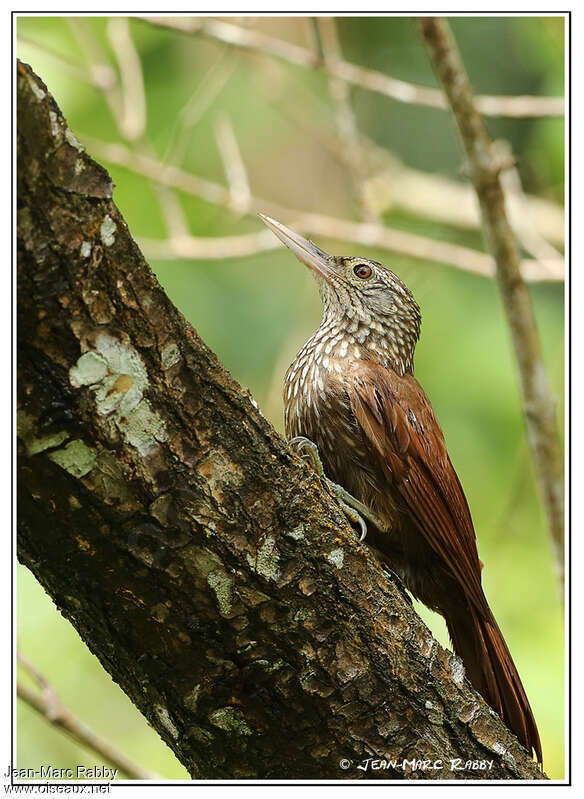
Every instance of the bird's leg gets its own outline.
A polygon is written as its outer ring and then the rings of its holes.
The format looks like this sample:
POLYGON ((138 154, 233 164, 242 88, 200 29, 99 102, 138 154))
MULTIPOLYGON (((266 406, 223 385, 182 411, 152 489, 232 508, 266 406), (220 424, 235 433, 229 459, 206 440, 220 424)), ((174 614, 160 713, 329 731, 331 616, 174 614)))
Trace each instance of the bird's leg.
POLYGON ((365 505, 350 494, 346 489, 330 480, 325 474, 317 446, 309 439, 303 436, 296 436, 289 441, 290 445, 296 449, 301 457, 308 460, 314 470, 327 484, 335 496, 347 518, 354 524, 358 524, 361 530, 360 541, 365 539, 367 532, 367 525, 365 519, 375 526, 381 533, 389 533, 391 528, 386 525, 365 505))
POLYGON ((304 436, 294 436, 289 441, 289 445, 294 449, 301 458, 308 461, 315 472, 320 476, 324 476, 324 468, 318 451, 318 447, 311 440, 304 436))

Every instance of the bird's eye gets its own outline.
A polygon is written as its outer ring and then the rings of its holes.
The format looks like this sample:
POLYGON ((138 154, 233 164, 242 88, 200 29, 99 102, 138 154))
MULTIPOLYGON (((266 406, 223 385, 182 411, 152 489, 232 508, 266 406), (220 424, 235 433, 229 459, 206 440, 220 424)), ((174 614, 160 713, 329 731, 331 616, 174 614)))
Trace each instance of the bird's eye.
POLYGON ((353 269, 354 274, 361 279, 365 279, 369 278, 372 274, 372 270, 370 266, 366 264, 357 264, 353 269))

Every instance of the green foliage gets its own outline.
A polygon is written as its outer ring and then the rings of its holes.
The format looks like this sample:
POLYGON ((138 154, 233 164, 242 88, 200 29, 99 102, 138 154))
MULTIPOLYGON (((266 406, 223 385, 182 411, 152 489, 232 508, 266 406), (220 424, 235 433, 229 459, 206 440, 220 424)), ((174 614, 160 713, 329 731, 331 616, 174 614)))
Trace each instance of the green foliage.
MULTIPOLYGON (((469 500, 479 539, 486 592, 520 670, 542 734, 546 773, 563 778, 563 617, 550 543, 536 489, 526 441, 513 352, 495 282, 456 269, 345 243, 318 241, 328 251, 374 257, 392 267, 414 291, 423 312, 422 338, 417 352, 416 373, 431 398, 446 435, 449 451, 469 500)), ((219 114, 228 112, 249 174, 253 193, 289 207, 351 219, 358 205, 348 173, 326 144, 335 132, 335 111, 326 76, 197 36, 187 36, 133 19, 130 28, 142 62, 148 112, 146 141, 151 151, 192 173, 226 185, 214 128, 219 114), (231 70, 205 109, 202 99, 223 67, 231 70), (184 123, 198 106, 199 118, 190 125, 184 123)), ((252 392, 266 416, 282 430, 281 380, 289 361, 320 321, 320 305, 314 282, 289 252, 278 250, 235 260, 152 260, 152 266, 169 295, 235 377, 252 392)), ((28 573, 19 572, 19 641, 24 653, 48 675, 64 701, 91 726, 139 762, 169 778, 185 777, 184 771, 61 618, 28 573)), ((476 91, 491 94, 557 94, 563 88, 563 22, 557 18, 469 17, 451 21, 476 91)), ((49 50, 83 66, 88 53, 64 18, 21 17, 19 55, 44 79, 78 137, 121 142, 113 114, 99 91, 73 78, 49 50)), ((397 102, 354 88, 350 94, 360 131, 413 167, 458 178, 462 161, 461 147, 449 113, 397 102)), ((338 27, 345 59, 414 83, 437 85, 411 18, 342 18, 338 27)), ((526 190, 561 202, 563 195, 563 120, 554 119, 490 119, 491 134, 511 141, 526 190)), ((157 191, 147 179, 125 168, 107 163, 116 185, 114 197, 135 237, 165 238, 167 227, 157 191)), ((18 766, 92 764, 92 759, 20 705, 18 766)), ((563 286, 542 283, 531 288, 548 371, 556 395, 562 399, 564 374, 563 286)), ((253 215, 240 217, 203 199, 178 192, 178 200, 194 236, 226 236, 261 230, 253 215)), ((482 250, 481 235, 392 210, 383 217, 387 225, 482 250)), ((308 23, 303 18, 273 18, 258 22, 260 29, 306 46, 308 23)), ((111 63, 115 64, 107 34, 107 19, 97 18, 85 23, 111 63)), ((447 646, 442 622, 422 608, 424 617, 447 646)))

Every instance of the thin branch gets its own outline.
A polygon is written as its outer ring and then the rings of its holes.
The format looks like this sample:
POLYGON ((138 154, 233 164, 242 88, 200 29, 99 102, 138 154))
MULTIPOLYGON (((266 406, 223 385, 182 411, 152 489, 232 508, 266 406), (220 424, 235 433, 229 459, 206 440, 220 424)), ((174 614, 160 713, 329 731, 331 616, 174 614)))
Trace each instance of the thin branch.
POLYGON ((234 211, 229 190, 222 185, 194 175, 170 164, 163 163, 152 157, 134 151, 122 144, 104 142, 87 135, 83 135, 84 144, 97 155, 113 163, 124 167, 151 180, 184 192, 189 195, 196 196, 210 203, 220 205, 234 211))
POLYGON ((43 42, 39 42, 22 34, 18 34, 17 39, 17 43, 22 46, 31 48, 45 56, 48 56, 57 63, 62 73, 68 74, 71 78, 99 89, 103 88, 104 83, 109 86, 112 80, 112 75, 108 75, 104 72, 99 73, 90 71, 84 66, 68 56, 61 51, 58 51, 43 42))
POLYGON ((162 161, 180 166, 184 160, 188 147, 188 135, 204 116, 218 96, 232 75, 237 65, 237 58, 226 58, 228 52, 224 51, 202 76, 191 96, 179 112, 173 128, 170 141, 162 161))
POLYGON ((177 193, 170 188, 161 184, 155 184, 155 189, 158 196, 159 203, 165 222, 168 235, 171 240, 180 240, 181 238, 190 236, 188 221, 187 217, 183 209, 177 193))
MULTIPOLYGON (((93 82, 102 92, 115 120, 120 135, 135 152, 140 152, 146 157, 153 157, 154 151, 146 137, 147 110, 142 65, 126 18, 114 18, 108 21, 107 34, 121 74, 121 87, 115 71, 110 65, 90 26, 85 21, 75 19, 69 20, 73 32, 86 53, 89 63, 90 75, 108 75, 109 79, 100 83, 93 82)), ((188 224, 179 200, 172 188, 158 181, 153 181, 154 186, 169 235, 176 240, 189 235, 188 224)))
POLYGON ((251 192, 247 172, 231 122, 226 113, 219 115, 215 125, 215 131, 218 147, 223 163, 227 180, 230 188, 231 206, 242 214, 250 213, 252 201, 251 192))
MULTIPOLYGON (((388 97, 402 103, 422 105, 440 109, 448 107, 441 90, 412 84, 342 60, 329 61, 323 65, 317 53, 295 44, 271 36, 256 30, 246 29, 222 20, 170 17, 139 17, 151 24, 176 30, 189 34, 200 34, 233 46, 271 56, 302 67, 319 68, 327 74, 342 79, 348 83, 388 97)), ((513 96, 496 96, 484 95, 476 98, 477 107, 480 112, 490 116, 519 117, 560 116, 564 114, 564 102, 562 97, 513 96)))
MULTIPOLYGON (((295 229, 307 235, 354 243, 367 247, 375 247, 414 258, 454 266, 463 270, 487 277, 495 277, 495 266, 491 256, 472 249, 373 223, 362 223, 316 214, 288 210, 283 218, 295 229)), ((280 245, 265 235, 265 230, 260 232, 224 237, 185 237, 175 240, 140 238, 140 244, 149 258, 166 260, 176 258, 209 260, 250 256, 262 252, 278 249, 280 245)), ((562 280, 563 261, 540 261, 526 259, 521 262, 521 268, 526 280, 535 281, 562 280)))
POLYGON ((123 113, 119 121, 120 129, 124 138, 130 141, 140 140, 144 135, 146 127, 146 102, 142 67, 140 58, 131 35, 128 19, 123 17, 113 17, 108 21, 106 29, 109 41, 118 64, 121 78, 122 103, 123 113))
MULTIPOLYGON (((495 274, 494 262, 490 255, 469 248, 387 227, 376 223, 362 223, 289 209, 255 196, 252 204, 253 212, 264 210, 279 216, 304 233, 380 248, 412 257, 451 265, 467 271, 490 277, 495 274)), ((117 144, 110 144, 84 136, 83 140, 93 154, 138 173, 149 179, 202 198, 209 202, 236 212, 231 192, 221 185, 198 177, 117 144)), ((263 231, 237 236, 214 238, 183 236, 175 240, 141 239, 141 243, 150 258, 186 258, 197 259, 236 258, 274 249, 277 243, 263 231)), ((525 280, 563 281, 563 260, 538 261, 526 258, 521 264, 525 280)))
POLYGON ((450 103, 466 152, 470 168, 470 174, 481 207, 485 236, 496 263, 500 291, 515 350, 522 385, 524 409, 531 454, 554 546, 558 570, 563 583, 564 529, 564 496, 563 459, 556 412, 556 402, 549 386, 529 292, 522 275, 518 248, 505 209, 505 198, 500 179, 501 164, 495 155, 489 135, 475 104, 469 79, 447 22, 434 18, 420 20, 420 30, 432 62, 450 103))
POLYGON ((42 716, 53 726, 70 735, 79 745, 104 759, 125 774, 129 779, 150 780, 160 780, 159 775, 143 769, 117 750, 112 744, 94 733, 87 725, 64 706, 47 680, 29 660, 19 654, 18 661, 21 665, 37 683, 41 689, 41 693, 36 692, 24 684, 19 682, 17 686, 17 696, 42 716))
MULTIPOLYGON (((394 155, 370 143, 379 158, 385 165, 366 181, 366 190, 371 194, 379 213, 385 212, 393 207, 421 216, 461 228, 479 229, 481 225, 480 209, 472 186, 450 179, 442 175, 428 173, 406 166, 394 155)), ((513 225, 516 229, 521 226, 520 216, 528 217, 539 233, 540 237, 561 246, 564 240, 564 209, 556 203, 537 197, 523 194, 520 203, 514 192, 509 197, 508 211, 513 225)))
MULTIPOLYGON (((351 104, 350 87, 345 80, 330 75, 329 80, 329 90, 336 107, 336 118, 339 137, 344 146, 344 159, 349 169, 354 187, 364 218, 369 222, 378 221, 378 216, 369 200, 369 196, 364 187, 364 154, 363 149, 360 145, 360 136, 357 121, 351 104)), ((339 61, 343 58, 335 20, 335 18, 318 18, 315 30, 318 37, 325 64, 339 61)))
MULTIPOLYGON (((506 198, 510 222, 523 248, 536 259, 555 259, 562 257, 561 253, 543 237, 530 212, 527 198, 523 190, 521 179, 518 169, 514 166, 501 172, 500 176, 502 188, 506 198)), ((506 141, 500 140, 494 142, 496 156, 501 162, 512 157, 510 144, 506 141)))
POLYGON ((70 29, 86 59, 93 84, 103 92, 104 98, 121 133, 120 121, 123 115, 123 100, 117 75, 93 30, 87 20, 79 17, 66 18, 70 29))

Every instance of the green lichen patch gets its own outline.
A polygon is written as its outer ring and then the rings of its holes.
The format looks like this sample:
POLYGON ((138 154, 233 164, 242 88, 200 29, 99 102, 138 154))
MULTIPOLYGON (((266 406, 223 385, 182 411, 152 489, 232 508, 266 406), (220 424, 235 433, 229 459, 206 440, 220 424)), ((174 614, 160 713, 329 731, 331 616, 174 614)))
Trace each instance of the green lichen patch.
POLYGON ((97 462, 97 454, 95 450, 87 446, 83 441, 76 439, 63 448, 49 453, 48 457, 55 463, 75 477, 80 478, 88 474, 95 466, 97 462))
POLYGON ((33 93, 38 101, 43 100, 46 95, 46 93, 36 82, 30 75, 27 75, 27 79, 33 93))
POLYGON ((301 623, 308 621, 312 621, 315 615, 313 610, 306 608, 301 608, 294 614, 294 621, 301 623))
POLYGON ((232 611, 232 597, 233 581, 224 571, 216 570, 209 573, 207 577, 208 584, 215 593, 221 615, 226 616, 232 611))
POLYGON ((465 668, 463 662, 455 655, 449 652, 449 664, 451 671, 452 677, 454 681, 457 685, 462 685, 464 680, 465 672, 465 668))
POLYGON ((53 111, 49 111, 49 115, 51 130, 51 134, 57 139, 60 135, 61 131, 60 126, 58 122, 57 114, 53 111))
POLYGON ((119 420, 118 426, 127 442, 134 446, 142 456, 147 455, 162 442, 166 441, 168 437, 165 424, 161 417, 153 411, 149 402, 144 398, 135 409, 130 412, 128 416, 119 420))
POLYGON ((296 541, 299 541, 305 538, 305 534, 306 526, 304 523, 301 523, 291 530, 285 531, 284 535, 296 541))
POLYGON ((26 444, 27 454, 31 456, 52 448, 60 446, 65 441, 69 438, 69 434, 65 431, 62 431, 49 435, 31 439, 26 444))
POLYGON ((100 233, 103 244, 108 247, 112 246, 115 242, 115 238, 114 234, 117 229, 117 226, 110 216, 106 215, 103 221, 100 229, 100 233))
POLYGON ((52 448, 58 447, 69 438, 69 434, 65 431, 60 431, 45 435, 37 435, 37 421, 35 417, 23 410, 18 410, 17 415, 17 435, 24 443, 26 450, 28 456, 32 456, 40 453, 52 448))
POLYGON ((89 351, 80 357, 74 367, 72 367, 69 374, 71 383, 76 387, 97 384, 106 377, 108 370, 108 364, 104 357, 97 352, 89 351))
POLYGON ((224 707, 213 711, 209 716, 209 721, 216 727, 230 733, 240 736, 248 736, 253 734, 244 717, 241 712, 231 707, 224 707))
POLYGON ((342 549, 337 549, 333 550, 326 554, 326 558, 334 567, 338 569, 342 568, 344 560, 344 553, 342 549))
POLYGON ((268 580, 276 581, 280 575, 279 560, 280 557, 273 537, 267 536, 263 542, 261 547, 255 556, 246 555, 248 563, 253 570, 268 580))
POLYGON ((117 409, 121 415, 125 415, 138 405, 142 398, 143 392, 148 383, 147 371, 139 354, 131 345, 123 343, 117 339, 107 334, 100 334, 96 340, 96 351, 105 360, 109 374, 100 383, 95 392, 98 411, 105 415, 117 409), (118 380, 122 375, 128 378, 124 386, 120 387, 118 380))
POLYGON ((142 395, 148 383, 148 374, 142 359, 138 353, 131 345, 124 343, 108 334, 103 333, 97 337, 94 350, 84 353, 70 370, 69 375, 71 384, 75 387, 88 386, 93 391, 98 412, 102 415, 108 415, 113 419, 125 440, 139 451, 140 456, 146 456, 162 442, 167 441, 167 433, 165 423, 142 395))
POLYGON ((177 739, 179 736, 179 732, 176 726, 171 719, 167 709, 161 705, 154 705, 154 710, 164 728, 166 729, 173 739, 177 739))
POLYGON ((164 370, 168 370, 173 366, 180 362, 182 356, 178 347, 173 341, 165 345, 161 352, 161 362, 164 370))
POLYGON ((84 152, 85 148, 77 138, 73 132, 67 127, 65 130, 65 137, 68 143, 73 147, 80 153, 84 152))

